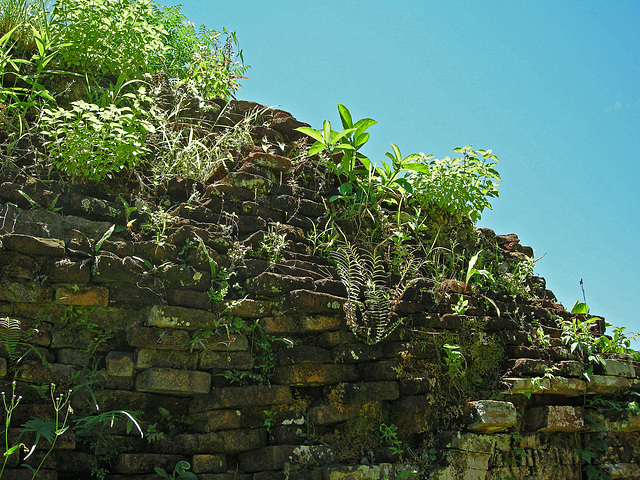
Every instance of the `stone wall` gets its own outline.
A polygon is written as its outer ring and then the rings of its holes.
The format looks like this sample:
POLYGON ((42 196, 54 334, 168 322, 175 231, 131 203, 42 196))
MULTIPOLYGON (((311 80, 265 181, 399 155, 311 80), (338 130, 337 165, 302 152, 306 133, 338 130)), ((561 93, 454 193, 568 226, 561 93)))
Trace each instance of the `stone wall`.
MULTIPOLYGON (((86 479, 93 473, 114 480, 157 479, 156 466, 171 472, 178 461, 186 460, 200 480, 343 479, 429 478, 444 479, 525 479, 640 478, 640 416, 621 401, 640 389, 639 364, 622 354, 591 370, 562 345, 558 320, 575 318, 558 305, 541 278, 530 279, 536 299, 501 296, 486 302, 460 291, 458 281, 436 286, 423 282, 411 287, 396 310, 404 323, 382 342, 370 346, 357 339, 346 324, 343 309, 346 294, 333 266, 318 250, 317 232, 325 223, 325 199, 336 189, 317 165, 270 153, 258 146, 237 153, 232 171, 219 170, 204 185, 174 178, 155 197, 171 218, 156 220, 130 197, 57 181, 41 180, 14 168, 0 172, 0 310, 2 342, 0 374, 7 402, 13 389, 23 397, 12 416, 8 443, 16 445, 21 425, 38 416, 53 417, 48 385, 54 383, 57 393, 71 389, 72 427, 59 436, 38 477, 46 479, 86 479), (82 431, 78 418, 119 410, 135 411, 145 435, 144 439, 120 413, 112 426, 107 422, 82 431), (449 367, 442 346, 454 340, 474 354, 458 369, 449 367), (274 234, 287 241, 280 257, 265 248, 274 234), (459 294, 471 302, 466 314, 454 313, 459 294), (536 339, 536 326, 542 326, 548 338, 536 339), (586 477, 592 469, 602 477, 586 477)), ((294 128, 303 125, 285 112, 271 110, 253 130, 257 144, 262 138, 292 144, 300 139, 294 128)), ((497 236, 485 228, 479 237, 505 257, 533 254, 512 235, 497 236)), ((20 467, 26 453, 19 451, 9 457, 4 478, 32 478, 28 470, 20 467)), ((231 123, 258 105, 234 101, 226 116, 231 123)), ((26 462, 36 467, 50 446, 44 439, 26 462)), ((602 335, 605 323, 601 321, 593 335, 602 335)))

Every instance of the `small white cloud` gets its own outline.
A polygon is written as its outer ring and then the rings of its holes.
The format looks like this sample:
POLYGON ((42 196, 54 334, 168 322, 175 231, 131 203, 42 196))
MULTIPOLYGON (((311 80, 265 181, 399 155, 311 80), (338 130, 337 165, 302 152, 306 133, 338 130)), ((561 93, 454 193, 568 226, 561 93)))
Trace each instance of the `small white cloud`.
POLYGON ((622 104, 620 102, 616 102, 615 104, 610 106, 605 109, 606 112, 609 112, 618 110, 622 108, 622 104))

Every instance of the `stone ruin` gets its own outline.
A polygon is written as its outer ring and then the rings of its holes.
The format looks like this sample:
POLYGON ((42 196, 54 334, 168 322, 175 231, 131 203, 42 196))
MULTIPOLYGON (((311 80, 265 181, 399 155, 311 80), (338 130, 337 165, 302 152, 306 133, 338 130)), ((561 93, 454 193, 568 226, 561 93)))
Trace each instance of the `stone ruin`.
MULTIPOLYGON (((0 170, 0 314, 1 324, 0 380, 8 402, 13 382, 22 400, 14 410, 8 435, 10 445, 33 440, 33 433, 18 438, 22 424, 41 415, 50 419, 54 413, 47 386, 55 383, 57 392, 73 387, 71 425, 56 441, 51 455, 45 439, 27 460, 21 449, 8 457, 3 479, 31 478, 32 473, 20 464, 41 465, 39 479, 152 480, 160 467, 171 475, 177 462, 186 460, 199 480, 308 480, 423 478, 459 480, 640 478, 640 414, 627 406, 640 389, 640 364, 628 355, 610 356, 592 368, 563 344, 559 321, 582 318, 559 305, 541 277, 528 279, 535 296, 497 296, 488 302, 460 288, 460 282, 416 283, 405 293, 395 312, 404 322, 383 341, 369 346, 356 337, 345 322, 346 292, 333 264, 321 253, 319 231, 326 226, 326 204, 336 188, 316 163, 262 147, 266 143, 290 152, 305 141, 295 129, 303 124, 284 111, 266 109, 251 102, 231 101, 220 120, 230 126, 258 108, 262 114, 251 130, 255 144, 230 153, 233 163, 214 172, 204 183, 174 177, 154 193, 168 215, 147 233, 129 227, 149 223, 149 212, 132 209, 135 200, 74 184, 32 176, 17 168, 0 170), (145 437, 124 417, 83 430, 74 419, 123 409, 135 413, 145 437), (451 364, 443 345, 453 343, 466 350, 461 364, 451 364), (454 308, 461 295, 470 302, 467 311, 454 308), (281 240, 280 251, 265 248, 272 239, 281 240)), ((515 235, 500 235, 483 228, 477 236, 505 259, 534 255, 515 235)), ((598 319, 592 334, 604 335, 604 320, 598 319)))

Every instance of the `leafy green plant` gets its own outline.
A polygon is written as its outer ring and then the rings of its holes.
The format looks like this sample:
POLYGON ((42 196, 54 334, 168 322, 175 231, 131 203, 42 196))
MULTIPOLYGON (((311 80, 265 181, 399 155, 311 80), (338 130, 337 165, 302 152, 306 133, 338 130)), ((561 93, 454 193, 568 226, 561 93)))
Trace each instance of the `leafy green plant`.
POLYGON ((379 427, 380 439, 383 444, 395 455, 402 457, 403 453, 402 442, 398 437, 398 429, 397 425, 391 424, 381 423, 379 427))
POLYGON ((273 269, 282 259, 283 253, 287 245, 286 234, 281 230, 281 226, 279 222, 268 227, 268 229, 260 243, 259 251, 265 255, 269 265, 269 269, 273 269))
POLYGON ((468 265, 464 283, 466 292, 469 288, 469 285, 471 280, 475 275, 479 275, 486 278, 491 278, 491 274, 486 270, 483 269, 479 270, 475 268, 475 266, 482 252, 481 250, 474 255, 470 258, 468 265))
MULTIPOLYGON (((561 338, 564 344, 568 346, 571 353, 590 362, 602 364, 604 361, 600 351, 600 347, 598 342, 592 333, 592 328, 597 324, 597 318, 589 316, 589 308, 585 303, 577 302, 572 309, 572 313, 576 315, 569 320, 559 320, 562 331, 561 338)), ((587 380, 589 372, 587 370, 587 380)))
POLYGON ((163 419, 166 423, 168 427, 168 433, 170 436, 174 436, 185 431, 185 427, 191 425, 195 422, 192 417, 186 414, 183 414, 179 417, 174 415, 167 409, 163 407, 159 407, 158 410, 163 419))
POLYGON ((468 217, 475 223, 486 208, 491 209, 490 198, 499 197, 498 183, 501 179, 499 173, 494 169, 499 159, 489 150, 472 150, 472 146, 454 148, 454 152, 462 154, 462 157, 452 159, 448 157, 438 161, 433 155, 425 155, 420 163, 423 167, 415 174, 410 174, 407 180, 413 187, 412 200, 428 209, 435 207, 451 213, 458 217, 468 217))
POLYGON ((186 461, 179 461, 175 466, 173 471, 171 475, 169 474, 163 469, 159 467, 155 467, 154 469, 157 475, 167 480, 197 480, 196 475, 192 472, 187 472, 192 466, 186 461))
POLYGON ((70 414, 74 413, 69 400, 72 390, 56 395, 56 388, 55 384, 51 384, 50 389, 50 395, 55 413, 53 420, 47 420, 42 417, 38 417, 28 420, 23 426, 22 434, 29 432, 35 433, 35 438, 32 446, 25 457, 25 460, 34 453, 41 437, 44 437, 50 445, 48 450, 44 455, 36 468, 30 466, 25 464, 33 473, 32 479, 36 478, 46 459, 50 455, 54 448, 58 438, 68 430, 69 426, 68 422, 70 414))
POLYGON ((56 0, 51 13, 52 27, 64 42, 71 45, 60 52, 60 60, 63 65, 78 71, 117 77, 122 71, 130 78, 139 78, 143 72, 148 71, 150 59, 157 55, 162 55, 169 48, 165 43, 166 32, 156 19, 157 13, 152 2, 148 0, 56 0))
POLYGON ((393 316, 402 297, 408 288, 418 280, 416 273, 418 265, 412 260, 406 263, 402 273, 394 289, 386 287, 387 277, 382 260, 376 248, 372 253, 361 251, 346 241, 337 245, 337 249, 329 252, 330 257, 335 261, 338 274, 347 291, 347 300, 343 306, 347 319, 347 324, 352 331, 367 344, 376 344, 392 333, 401 323, 402 319, 394 320, 393 316), (364 302, 360 300, 361 290, 364 296, 364 302))
POLYGON ((464 367, 464 357, 462 353, 459 345, 449 344, 444 344, 442 348, 443 348, 445 354, 444 359, 445 364, 447 368, 447 374, 451 377, 455 377, 462 374, 464 367))
POLYGON ((69 174, 76 180, 89 180, 100 181, 122 171, 128 171, 134 166, 139 164, 148 151, 144 143, 147 134, 154 130, 154 125, 142 115, 138 115, 128 106, 119 107, 113 104, 102 107, 79 100, 72 102, 70 110, 62 108, 49 109, 45 108, 42 115, 42 132, 46 138, 45 145, 49 153, 53 166, 62 171, 69 174))
POLYGON ((164 7, 155 7, 158 23, 165 33, 163 41, 167 48, 163 55, 156 55, 152 60, 152 70, 165 72, 168 78, 177 80, 177 87, 207 99, 232 97, 239 86, 239 81, 250 67, 243 65, 242 49, 236 52, 237 42, 235 32, 225 31, 219 32, 208 29, 203 25, 197 28, 180 11, 180 5, 164 7), (220 41, 224 37, 224 44, 220 41))

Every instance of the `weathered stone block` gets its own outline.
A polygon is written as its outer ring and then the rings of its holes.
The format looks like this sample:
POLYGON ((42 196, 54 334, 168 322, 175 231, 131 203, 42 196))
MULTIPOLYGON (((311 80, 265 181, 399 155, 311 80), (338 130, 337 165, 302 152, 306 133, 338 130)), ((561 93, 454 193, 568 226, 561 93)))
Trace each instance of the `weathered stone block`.
POLYGON ((287 386, 275 385, 265 386, 229 387, 215 389, 207 395, 196 397, 192 402, 190 406, 190 411, 192 414, 210 410, 219 409, 282 404, 287 404, 292 402, 292 398, 291 389, 287 386))
POLYGON ((635 378, 636 376, 635 368, 631 362, 626 362, 621 360, 605 359, 604 361, 604 365, 596 364, 594 370, 598 373, 610 376, 614 376, 631 378, 635 378))
POLYGON ((192 466, 191 471, 196 474, 207 473, 217 473, 224 472, 228 469, 225 455, 217 455, 199 454, 192 457, 192 466))
POLYGON ((131 377, 133 374, 133 367, 134 365, 132 353, 116 351, 110 351, 106 357, 106 371, 108 375, 119 377, 131 377))
POLYGON ((85 262, 76 262, 66 258, 52 262, 47 270, 49 281, 56 283, 81 284, 87 284, 90 280, 90 266, 85 262))
POLYGON ((313 289, 313 279, 309 277, 299 277, 288 275, 284 275, 272 272, 264 272, 259 275, 248 280, 247 285, 247 290, 260 297, 275 297, 296 289, 313 289))
POLYGON ((111 304, 120 306, 124 304, 135 304, 136 306, 145 305, 155 305, 164 303, 163 294, 158 288, 158 290, 148 287, 140 287, 137 285, 112 283, 109 287, 109 296, 111 304))
POLYGON ((199 353, 198 358, 198 369, 203 370, 214 369, 233 370, 250 370, 253 365, 253 356, 247 351, 211 351, 207 350, 199 353))
POLYGON ((339 330, 345 327, 346 325, 344 318, 337 316, 315 315, 314 316, 304 317, 300 318, 300 329, 304 332, 323 332, 329 330, 339 330))
POLYGON ((527 410, 526 417, 526 423, 528 430, 542 432, 577 432, 585 429, 583 407, 563 406, 546 406, 527 410))
POLYGON ((384 353, 382 345, 378 344, 374 345, 366 345, 361 343, 359 344, 340 344, 331 349, 331 353, 335 362, 342 363, 353 363, 373 361, 383 357, 384 353))
POLYGON ((200 433, 209 433, 213 431, 222 430, 238 429, 242 427, 242 413, 238 410, 210 410, 204 412, 193 414, 192 416, 194 420, 193 431, 200 433))
POLYGON ((493 433, 501 431, 514 426, 517 422, 515 406, 511 402, 506 402, 487 400, 479 400, 481 401, 468 402, 466 406, 467 415, 469 416, 468 428, 472 431, 482 433, 493 433))
POLYGON ((342 314, 342 306, 345 300, 344 298, 334 296, 329 294, 310 291, 308 290, 295 290, 288 293, 285 304, 287 310, 296 313, 312 313, 317 314, 328 313, 333 314, 338 313, 342 314))
POLYGON ((267 301, 255 300, 247 298, 239 302, 216 304, 216 311, 224 311, 225 315, 236 316, 242 318, 261 318, 270 316, 272 311, 272 303, 267 301))
POLYGON ((154 349, 150 348, 142 348, 137 351, 136 358, 135 367, 140 370, 154 367, 167 368, 196 370, 198 361, 198 354, 184 351, 174 351, 168 354, 167 350, 154 349))
POLYGON ((2 237, 2 243, 4 248, 22 253, 28 255, 40 256, 61 257, 65 255, 65 246, 62 240, 51 238, 42 238, 18 234, 7 234, 2 237))
POLYGON ((25 282, 11 281, 8 279, 2 279, 0 282, 0 301, 5 301, 13 303, 49 303, 54 300, 55 290, 50 286, 44 285, 34 282, 25 282))
POLYGON ((586 386, 588 394, 611 395, 632 389, 638 389, 640 386, 639 380, 617 376, 599 375, 590 375, 590 380, 586 386))
POLYGON ((213 352, 237 352, 248 351, 249 347, 249 341, 244 335, 238 334, 230 334, 220 333, 204 338, 195 340, 191 340, 190 347, 194 350, 201 350, 213 352))
POLYGON ((201 452, 214 453, 220 453, 233 455, 257 449, 266 446, 268 442, 267 432, 263 429, 236 429, 202 434, 198 436, 199 447, 201 452))
POLYGON ((189 333, 184 330, 178 330, 162 328, 146 327, 132 327, 128 333, 128 342, 130 346, 137 347, 143 347, 159 349, 183 350, 187 350, 191 339, 189 333))
POLYGON ((550 388, 543 393, 567 396, 578 396, 583 395, 586 389, 586 382, 583 380, 575 378, 555 377, 550 379, 550 388))
POLYGON ((135 260, 131 257, 125 257, 124 259, 112 254, 102 254, 96 257, 95 264, 92 271, 92 281, 99 283, 112 283, 114 282, 127 284, 148 285, 154 284, 150 275, 145 278, 145 268, 142 263, 135 260))
POLYGON ((211 385, 211 374, 197 371, 179 370, 164 368, 150 368, 136 376, 135 390, 143 392, 159 393, 173 395, 191 395, 207 393, 210 389, 211 385))
POLYGON ((187 458, 179 455, 165 454, 139 453, 124 453, 117 456, 112 466, 112 472, 122 474, 132 474, 155 473, 155 467, 163 468, 165 471, 172 472, 177 462, 187 458))
POLYGON ((83 349, 62 348, 58 351, 56 355, 56 359, 58 363, 62 364, 75 365, 79 366, 88 365, 91 358, 90 353, 83 349))
POLYGON ((67 305, 90 306, 107 307, 109 303, 109 289, 101 286, 75 285, 58 285, 55 289, 55 301, 61 304, 67 305))
POLYGON ((239 459, 240 469, 246 472, 253 472, 275 470, 282 470, 285 463, 293 458, 295 446, 289 445, 279 445, 275 446, 270 446, 257 450, 240 454, 239 459))
POLYGON ((277 367, 274 379, 274 383, 286 385, 308 386, 313 385, 329 385, 344 382, 352 382, 358 380, 358 375, 357 368, 352 364, 300 364, 298 365, 293 365, 277 367))
POLYGON ((309 419, 312 425, 325 425, 337 423, 345 421, 351 417, 352 413, 349 409, 339 409, 330 405, 321 405, 316 407, 311 408, 309 412, 309 419))
POLYGON ((318 347, 302 345, 298 345, 290 348, 279 350, 277 355, 280 365, 286 365, 304 363, 329 363, 331 360, 331 356, 328 350, 318 347))
POLYGON ((271 335, 295 334, 300 331, 299 320, 285 316, 280 316, 278 317, 269 317, 261 319, 260 322, 266 334, 271 335))
POLYGON ((204 292, 190 290, 176 289, 167 289, 167 301, 169 305, 205 310, 208 308, 211 302, 209 296, 204 292))
POLYGON ((154 305, 150 310, 147 319, 147 326, 167 328, 177 328, 189 330, 196 330, 205 326, 215 324, 216 316, 210 312, 183 307, 154 305))
POLYGON ((279 155, 261 152, 253 152, 245 159, 260 166, 279 172, 286 172, 290 170, 291 166, 291 161, 290 159, 279 155))
POLYGON ((344 404, 354 404, 374 402, 378 401, 395 400, 399 398, 399 388, 397 382, 390 381, 386 382, 371 382, 353 383, 349 384, 341 383, 339 387, 332 388, 334 391, 338 392, 341 399, 344 404))
POLYGON ((380 480, 394 478, 393 467, 391 464, 381 464, 379 465, 365 465, 343 466, 335 466, 323 471, 323 480, 380 480))

